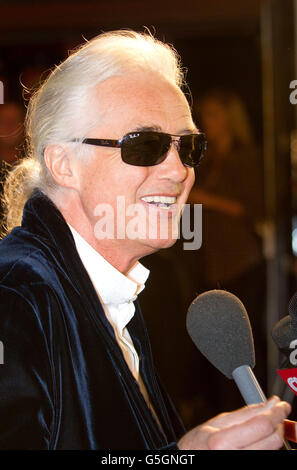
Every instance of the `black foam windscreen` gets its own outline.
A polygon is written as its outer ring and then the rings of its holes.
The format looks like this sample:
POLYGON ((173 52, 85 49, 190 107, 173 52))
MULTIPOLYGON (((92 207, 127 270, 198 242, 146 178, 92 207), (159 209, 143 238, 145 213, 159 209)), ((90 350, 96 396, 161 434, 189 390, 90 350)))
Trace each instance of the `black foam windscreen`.
POLYGON ((272 333, 272 337, 274 341, 280 350, 286 354, 291 342, 297 338, 297 322, 292 317, 288 315, 280 320, 273 328, 272 333))
POLYGON ((297 293, 295 293, 290 300, 288 305, 288 309, 289 315, 286 316, 278 321, 273 328, 271 334, 274 341, 279 350, 287 357, 289 357, 291 352, 290 345, 292 341, 297 339, 297 293))
POLYGON ((228 378, 232 378, 232 372, 239 366, 246 365, 253 368, 255 364, 255 357, 253 337, 250 322, 245 308, 241 301, 232 293, 222 290, 211 290, 200 295, 193 301, 188 310, 186 322, 187 329, 189 334, 196 346, 206 358, 228 378))
POLYGON ((295 293, 292 297, 289 302, 288 309, 290 316, 297 321, 297 293, 295 293))

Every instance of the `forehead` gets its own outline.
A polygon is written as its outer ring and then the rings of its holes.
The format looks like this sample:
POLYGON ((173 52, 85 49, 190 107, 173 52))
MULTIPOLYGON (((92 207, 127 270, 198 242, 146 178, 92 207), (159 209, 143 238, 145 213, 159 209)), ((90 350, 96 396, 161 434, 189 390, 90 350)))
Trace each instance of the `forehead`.
POLYGON ((183 93, 177 86, 158 74, 154 73, 138 73, 121 76, 111 78, 96 87, 93 103, 97 108, 100 119, 100 126, 108 126, 115 127, 118 131, 127 132, 140 127, 155 127, 169 133, 180 133, 184 130, 194 130, 195 127, 192 120, 191 113, 188 103, 183 93))

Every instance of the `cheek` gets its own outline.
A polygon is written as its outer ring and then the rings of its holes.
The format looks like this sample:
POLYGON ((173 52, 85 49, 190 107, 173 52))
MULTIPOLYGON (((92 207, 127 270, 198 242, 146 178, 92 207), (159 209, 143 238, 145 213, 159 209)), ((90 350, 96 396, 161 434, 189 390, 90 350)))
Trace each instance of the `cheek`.
POLYGON ((118 196, 125 197, 127 203, 135 203, 139 192, 140 195, 141 189, 149 178, 149 168, 137 167, 123 163, 122 161, 114 160, 110 158, 108 164, 98 162, 98 160, 84 168, 80 175, 80 190, 89 201, 96 205, 101 202, 105 203, 114 204, 118 196))
POLYGON ((139 196, 143 195, 142 193, 148 179, 147 174, 147 169, 134 167, 130 165, 125 165, 120 168, 114 169, 110 169, 103 174, 98 175, 92 179, 92 183, 88 191, 93 191, 93 200, 97 197, 98 202, 97 203, 101 201, 116 206, 119 198, 124 198, 126 206, 134 204, 138 202, 139 196))
POLYGON ((192 188, 194 184, 195 180, 195 171, 192 167, 191 169, 189 169, 188 175, 186 183, 186 187, 187 195, 188 195, 192 188))
POLYGON ((90 166, 83 171, 80 176, 80 188, 79 186, 80 199, 85 211, 89 216, 94 215, 94 211, 96 207, 100 204, 105 203, 111 203, 108 199, 110 196, 109 192, 110 186, 107 182, 104 181, 104 177, 100 171, 97 168, 90 166))
POLYGON ((118 188, 118 191, 122 191, 122 195, 126 195, 126 197, 132 199, 135 203, 135 199, 142 193, 143 189, 149 181, 149 168, 143 167, 138 167, 131 165, 125 164, 117 178, 116 184, 118 188))

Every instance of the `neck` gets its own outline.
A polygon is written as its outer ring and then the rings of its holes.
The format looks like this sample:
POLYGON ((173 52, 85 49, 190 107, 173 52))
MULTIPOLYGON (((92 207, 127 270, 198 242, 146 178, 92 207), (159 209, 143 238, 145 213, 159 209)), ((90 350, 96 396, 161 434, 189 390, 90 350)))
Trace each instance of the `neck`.
POLYGON ((131 253, 128 247, 125 250, 125 240, 121 240, 121 244, 119 244, 117 239, 100 239, 96 238, 94 229, 95 225, 95 221, 91 222, 82 208, 79 200, 75 201, 65 197, 60 192, 50 196, 68 224, 72 226, 86 242, 110 263, 114 267, 120 272, 125 275, 129 272, 140 258, 136 253, 131 253))

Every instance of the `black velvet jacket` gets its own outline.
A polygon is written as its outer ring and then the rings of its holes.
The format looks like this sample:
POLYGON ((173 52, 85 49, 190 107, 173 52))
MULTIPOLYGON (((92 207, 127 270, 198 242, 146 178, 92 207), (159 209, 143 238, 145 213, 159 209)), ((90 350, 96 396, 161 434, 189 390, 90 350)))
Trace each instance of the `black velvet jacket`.
POLYGON ((0 449, 159 449, 163 448, 176 449, 176 441, 184 432, 184 428, 175 410, 155 374, 148 336, 138 303, 135 314, 129 325, 129 331, 140 357, 141 372, 151 400, 162 426, 162 430, 147 406, 138 386, 126 363, 88 275, 78 255, 71 232, 61 214, 52 202, 37 190, 25 205, 22 226, 14 229, 0 244, 0 337, 4 351, 4 363, 0 365, 0 449))

